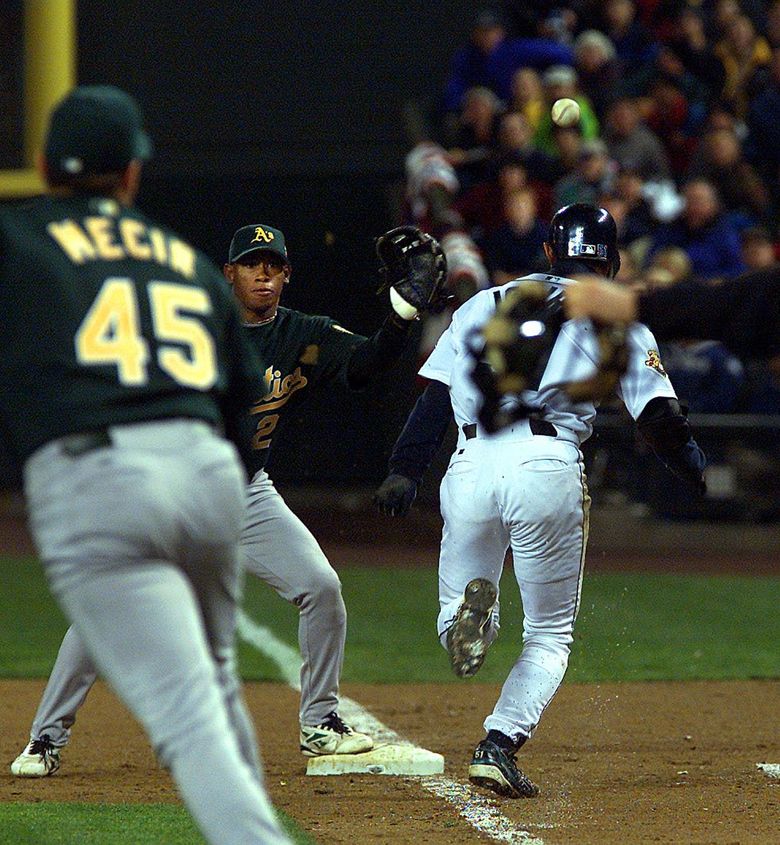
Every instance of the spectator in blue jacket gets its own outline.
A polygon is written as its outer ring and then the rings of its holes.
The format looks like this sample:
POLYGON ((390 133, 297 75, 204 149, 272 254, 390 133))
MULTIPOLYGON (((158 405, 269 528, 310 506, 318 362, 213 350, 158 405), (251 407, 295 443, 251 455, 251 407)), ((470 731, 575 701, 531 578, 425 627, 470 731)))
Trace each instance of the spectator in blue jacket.
POLYGON ((548 234, 548 227, 538 218, 534 192, 527 187, 512 192, 504 200, 505 223, 488 236, 483 243, 485 262, 491 275, 493 284, 498 286, 526 273, 536 270, 544 271, 549 263, 545 261, 543 246, 548 234))
POLYGON ((556 64, 572 65, 574 61, 573 51, 570 47, 548 38, 509 38, 502 18, 493 10, 483 10, 478 14, 473 26, 469 43, 456 51, 452 60, 449 74, 446 82, 444 103, 446 112, 456 112, 461 106, 465 92, 471 87, 480 86, 488 87, 506 103, 510 100, 512 75, 519 67, 531 67, 543 69, 556 64))
POLYGON ((739 233, 723 212, 716 190, 710 182, 704 179, 693 179, 683 186, 684 208, 677 219, 658 228, 649 251, 649 258, 664 247, 675 246, 684 249, 690 258, 694 277, 701 280, 734 277, 746 269, 742 258, 739 233))
POLYGON ((637 6, 634 0, 607 0, 601 9, 604 21, 603 30, 615 46, 617 57, 622 67, 623 74, 629 76, 653 61, 657 48, 651 33, 643 26, 637 14, 637 6))
POLYGON ((688 408, 691 413, 702 413, 721 414, 734 412, 741 397, 745 381, 745 371, 742 362, 722 344, 716 341, 706 340, 702 341, 680 341, 661 345, 661 355, 664 366, 679 398, 688 408))

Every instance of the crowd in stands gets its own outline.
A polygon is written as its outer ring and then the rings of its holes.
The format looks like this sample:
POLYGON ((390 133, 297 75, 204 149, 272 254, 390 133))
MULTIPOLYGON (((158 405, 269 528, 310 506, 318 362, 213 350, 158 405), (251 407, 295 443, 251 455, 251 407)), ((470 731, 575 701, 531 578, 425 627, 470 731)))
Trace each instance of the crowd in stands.
MULTIPOLYGON (((778 214, 780 210, 780 0, 566 0, 530 0, 485 8, 476 15, 468 40, 453 55, 440 111, 432 120, 430 134, 415 145, 407 158, 406 216, 444 242, 458 303, 482 288, 547 267, 542 249, 550 216, 561 206, 575 202, 596 202, 609 210, 617 222, 623 264, 617 282, 632 285, 669 285, 688 278, 707 284, 776 263, 780 257, 778 214), (552 124, 549 107, 561 96, 577 100, 582 115, 578 125, 567 129, 552 124)), ((770 367, 740 361, 716 343, 688 343, 662 348, 662 359, 681 397, 695 413, 780 413, 780 379, 770 367)), ((430 348, 446 323, 440 320, 423 341, 430 348)))

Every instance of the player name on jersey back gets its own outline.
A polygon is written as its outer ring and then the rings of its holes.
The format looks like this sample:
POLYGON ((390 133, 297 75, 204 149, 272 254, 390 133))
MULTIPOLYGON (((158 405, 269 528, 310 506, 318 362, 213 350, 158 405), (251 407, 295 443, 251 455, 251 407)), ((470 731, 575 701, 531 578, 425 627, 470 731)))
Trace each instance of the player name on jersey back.
POLYGON ((51 222, 46 226, 47 231, 73 263, 80 264, 90 261, 120 261, 129 258, 145 261, 152 261, 171 268, 175 272, 187 278, 194 278, 196 270, 196 253, 189 245, 155 227, 148 226, 142 221, 132 217, 117 218, 110 215, 95 215, 84 217, 78 220, 70 218, 51 222))

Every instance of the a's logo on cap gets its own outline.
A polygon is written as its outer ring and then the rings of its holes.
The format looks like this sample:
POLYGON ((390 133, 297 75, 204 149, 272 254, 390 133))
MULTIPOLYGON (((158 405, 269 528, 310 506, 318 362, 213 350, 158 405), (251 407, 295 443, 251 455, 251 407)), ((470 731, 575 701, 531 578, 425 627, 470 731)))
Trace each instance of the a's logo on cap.
POLYGON ((257 227, 255 230, 255 236, 251 242, 251 243, 258 242, 262 241, 266 243, 269 243, 273 241, 275 236, 272 232, 268 232, 262 227, 257 227))

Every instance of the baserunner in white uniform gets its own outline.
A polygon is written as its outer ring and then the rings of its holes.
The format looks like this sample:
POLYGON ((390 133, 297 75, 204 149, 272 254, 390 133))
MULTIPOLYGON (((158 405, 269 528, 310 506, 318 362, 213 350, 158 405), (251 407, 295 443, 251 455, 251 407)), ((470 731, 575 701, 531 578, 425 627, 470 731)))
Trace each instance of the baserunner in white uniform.
MULTIPOLYGON (((545 248, 551 272, 513 281, 501 287, 482 291, 462 305, 419 373, 431 381, 413 409, 390 459, 390 474, 375 494, 381 511, 396 515, 408 511, 421 478, 442 439, 453 411, 460 436, 441 486, 440 501, 444 524, 440 551, 438 636, 449 652, 453 671, 463 678, 476 673, 499 629, 499 582, 507 549, 511 548, 524 614, 523 646, 491 714, 483 721, 487 736, 477 745, 469 769, 470 781, 507 797, 533 797, 539 789, 516 765, 516 752, 533 734, 566 671, 579 602, 588 529, 589 501, 580 446, 590 436, 596 411, 592 402, 573 403, 563 385, 593 376, 599 356, 593 324, 586 320, 563 322, 536 390, 523 391, 522 400, 534 409, 531 415, 489 436, 478 421, 483 399, 473 380, 473 341, 507 292, 530 279, 549 285, 549 299, 562 297, 572 275, 589 271, 612 277, 619 267, 614 220, 604 209, 580 203, 560 210, 553 218, 545 248)), ((629 363, 617 389, 621 399, 662 462, 702 492, 704 456, 694 439, 658 356, 656 342, 647 327, 634 323, 628 331, 629 363)))

